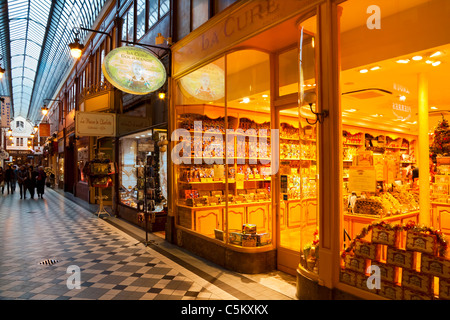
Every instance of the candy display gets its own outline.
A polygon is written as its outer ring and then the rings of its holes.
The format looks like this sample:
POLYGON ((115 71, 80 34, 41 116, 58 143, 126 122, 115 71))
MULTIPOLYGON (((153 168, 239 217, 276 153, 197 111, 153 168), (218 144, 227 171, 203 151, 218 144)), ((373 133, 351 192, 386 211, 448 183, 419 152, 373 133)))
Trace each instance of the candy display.
POLYGON ((404 224, 392 224, 382 221, 375 222, 363 228, 341 255, 342 260, 341 281, 356 287, 363 282, 356 281, 372 274, 366 268, 372 266, 376 266, 380 269, 381 283, 381 288, 367 288, 371 292, 389 299, 402 300, 410 300, 419 299, 423 300, 436 299, 449 299, 450 295, 448 294, 449 280, 450 260, 446 257, 447 249, 446 239, 442 232, 433 228, 417 224, 411 221, 404 224), (364 239, 371 233, 372 235, 371 241, 364 239))

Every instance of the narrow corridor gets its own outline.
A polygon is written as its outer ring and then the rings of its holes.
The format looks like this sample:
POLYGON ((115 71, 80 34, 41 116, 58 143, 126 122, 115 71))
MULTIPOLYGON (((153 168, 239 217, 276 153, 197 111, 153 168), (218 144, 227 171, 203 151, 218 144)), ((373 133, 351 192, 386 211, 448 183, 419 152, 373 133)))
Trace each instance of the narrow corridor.
POLYGON ((99 218, 92 212, 53 190, 47 189, 44 199, 31 199, 21 200, 18 193, 0 196, 0 299, 5 300, 81 300, 260 300, 295 300, 295 278, 280 272, 273 272, 269 274, 245 275, 226 270, 193 255, 152 234, 149 235, 150 245, 146 247, 139 239, 146 236, 142 230, 113 217, 99 218), (80 287, 76 288, 77 273, 71 273, 79 268, 80 287))

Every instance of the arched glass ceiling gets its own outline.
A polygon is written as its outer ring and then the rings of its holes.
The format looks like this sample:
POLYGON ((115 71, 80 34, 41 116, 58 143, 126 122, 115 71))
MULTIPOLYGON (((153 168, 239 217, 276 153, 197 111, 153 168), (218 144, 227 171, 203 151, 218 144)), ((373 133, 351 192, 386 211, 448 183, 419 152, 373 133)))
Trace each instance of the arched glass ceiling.
POLYGON ((40 109, 44 99, 51 99, 66 73, 74 62, 70 55, 68 45, 73 39, 72 28, 81 26, 91 29, 106 0, 0 0, 2 7, 0 14, 0 39, 2 48, 0 53, 3 57, 2 67, 8 70, 9 77, 5 77, 0 85, 0 95, 11 95, 13 112, 15 116, 20 115, 34 121, 41 119, 40 109))

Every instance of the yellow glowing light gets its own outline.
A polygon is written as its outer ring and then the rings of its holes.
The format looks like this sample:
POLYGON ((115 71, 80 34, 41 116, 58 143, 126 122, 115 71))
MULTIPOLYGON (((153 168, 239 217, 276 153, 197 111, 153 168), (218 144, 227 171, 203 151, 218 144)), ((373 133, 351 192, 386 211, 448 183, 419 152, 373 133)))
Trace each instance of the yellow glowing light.
POLYGON ((440 53, 442 52, 438 51, 436 52, 429 57, 434 57, 439 56, 442 54, 440 53))
POLYGON ((363 74, 368 73, 368 69, 362 69, 363 70, 359 70, 361 71, 359 72, 363 74))
POLYGON ((398 60, 397 63, 402 64, 406 64, 410 62, 410 60, 408 59, 400 59, 402 60, 398 60))
POLYGON ((242 103, 249 103, 250 102, 250 98, 246 97, 244 99, 243 97, 242 103))
POLYGON ((379 66, 375 66, 370 69, 371 71, 375 71, 381 69, 381 67, 379 66))
POLYGON ((437 110, 438 108, 434 106, 432 106, 431 109, 433 110, 437 110))
POLYGON ((439 66, 441 63, 441 61, 437 61, 433 63, 432 62, 432 66, 439 66))
POLYGON ((164 93, 166 92, 160 92, 158 95, 159 99, 163 100, 164 99, 165 99, 166 94, 164 93))
POLYGON ((421 56, 414 56, 412 59, 415 61, 419 61, 423 59, 423 57, 421 56))
POLYGON ((399 97, 400 101, 405 101, 406 100, 406 96, 401 96, 399 97))

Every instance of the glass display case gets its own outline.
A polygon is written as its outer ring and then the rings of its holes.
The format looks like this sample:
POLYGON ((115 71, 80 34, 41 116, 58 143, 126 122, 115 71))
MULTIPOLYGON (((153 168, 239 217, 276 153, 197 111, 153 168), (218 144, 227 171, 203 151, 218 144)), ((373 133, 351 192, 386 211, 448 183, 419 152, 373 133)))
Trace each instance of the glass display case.
POLYGON ((151 211, 155 209, 157 205, 161 205, 167 198, 167 147, 163 148, 164 143, 160 143, 166 140, 166 130, 148 130, 143 132, 138 133, 120 138, 120 164, 119 183, 120 201, 123 205, 143 211, 151 211))

